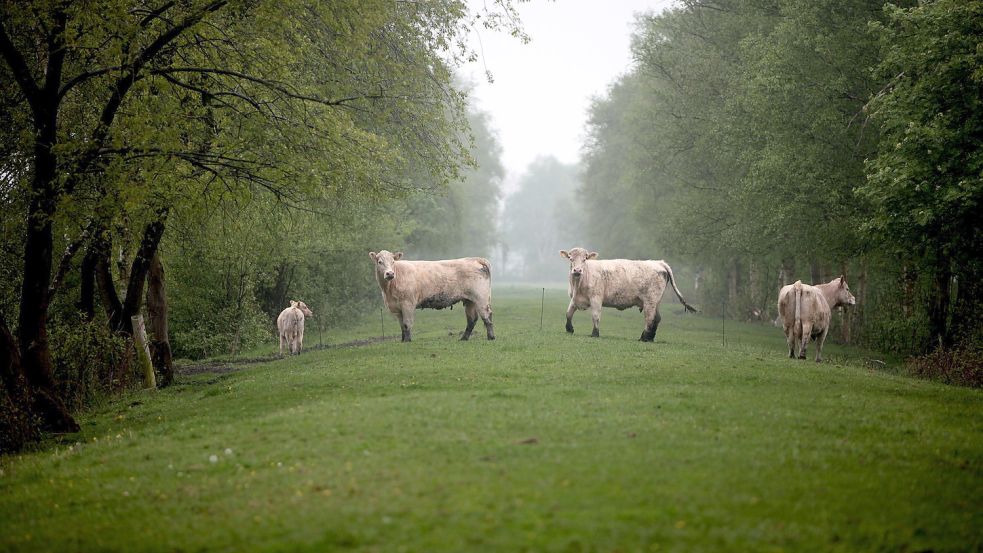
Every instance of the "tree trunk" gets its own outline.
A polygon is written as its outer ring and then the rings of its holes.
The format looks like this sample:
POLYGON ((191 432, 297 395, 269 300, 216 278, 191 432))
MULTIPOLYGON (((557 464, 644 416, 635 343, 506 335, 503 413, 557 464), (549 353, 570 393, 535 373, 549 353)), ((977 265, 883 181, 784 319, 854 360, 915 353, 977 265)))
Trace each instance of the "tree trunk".
POLYGON ((145 284, 151 261, 156 254, 165 227, 164 222, 167 212, 166 208, 158 211, 159 219, 151 222, 145 228, 142 240, 131 265, 125 298, 121 301, 117 292, 110 268, 110 254, 112 245, 105 231, 97 242, 99 244, 96 274, 110 326, 112 331, 125 336, 132 336, 130 318, 138 313, 142 304, 145 284))
POLYGON ((79 299, 77 307, 86 322, 90 322, 94 319, 95 313, 95 286, 96 268, 98 261, 98 257, 93 246, 90 246, 82 260, 80 267, 80 288, 79 299))
POLYGON ((93 245, 93 254, 97 260, 95 266, 95 278, 97 282, 103 305, 109 324, 110 330, 117 333, 125 330, 123 321, 128 319, 124 317, 123 306, 119 298, 111 271, 110 253, 112 248, 111 238, 106 230, 102 229, 96 236, 93 245))
POLYGON ((823 283, 822 277, 822 273, 821 268, 818 262, 812 261, 810 264, 811 280, 810 284, 814 285, 823 283))
POLYGON ((148 271, 146 301, 146 309, 148 316, 147 325, 152 360, 154 367, 161 377, 159 385, 164 388, 172 383, 174 377, 167 319, 167 306, 164 271, 158 251, 152 260, 148 271))
POLYGON ((0 438, 0 454, 21 450, 27 443, 36 441, 40 438, 38 424, 33 413, 33 402, 30 396, 27 380, 24 374, 16 341, 10 332, 3 315, 0 313, 0 386, 0 438))
MULTIPOLYGON (((841 338, 844 344, 849 344, 851 341, 851 309, 844 307, 841 310, 841 338)), ((844 261, 841 266, 841 274, 846 280, 848 266, 846 262, 844 261)), ((849 283, 849 279, 847 279, 847 283, 849 283)))
POLYGON ((740 285, 740 280, 741 268, 739 260, 735 258, 732 263, 731 271, 729 271, 728 296, 728 303, 734 308, 738 302, 738 296, 740 285))
POLYGON ((952 342, 949 321, 951 299, 950 295, 952 277, 950 268, 947 262, 943 261, 935 270, 933 277, 933 293, 929 300, 928 310, 930 337, 933 345, 944 346, 950 346, 952 342))
POLYGON ((131 324, 133 340, 137 358, 143 377, 144 388, 152 389, 156 389, 156 381, 154 369, 152 362, 143 315, 138 315, 131 317, 131 324))
POLYGON ((49 287, 52 275, 53 235, 52 222, 57 203, 57 192, 55 188, 57 160, 51 149, 55 141, 55 125, 54 114, 50 114, 50 122, 38 124, 39 132, 34 149, 34 173, 31 187, 32 193, 28 209, 23 261, 24 267, 18 329, 20 359, 36 412, 41 418, 42 429, 60 432, 77 432, 79 427, 56 392, 47 329, 49 301, 49 287))
POLYGON ((783 287, 794 282, 795 280, 795 262, 793 257, 782 261, 781 276, 781 286, 783 287))

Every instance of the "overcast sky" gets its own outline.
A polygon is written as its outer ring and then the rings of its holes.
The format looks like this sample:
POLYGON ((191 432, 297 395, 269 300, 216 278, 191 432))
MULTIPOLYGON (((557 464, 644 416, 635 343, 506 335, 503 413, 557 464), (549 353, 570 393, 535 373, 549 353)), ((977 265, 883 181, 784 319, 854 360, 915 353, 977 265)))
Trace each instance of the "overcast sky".
MULTIPOLYGON (((523 25, 532 42, 524 45, 518 40, 504 34, 485 31, 471 38, 481 58, 477 63, 464 66, 464 71, 476 85, 474 93, 475 103, 480 110, 488 112, 503 148, 503 162, 507 171, 506 190, 510 191, 529 163, 541 155, 552 155, 566 163, 577 162, 583 142, 587 112, 591 97, 604 94, 608 85, 631 67, 630 37, 635 13, 661 10, 672 4, 671 0, 534 0, 518 6, 523 25), (483 75, 486 68, 494 75, 494 82, 489 84, 483 75)), ((468 0, 473 6, 480 7, 486 0, 468 0)))

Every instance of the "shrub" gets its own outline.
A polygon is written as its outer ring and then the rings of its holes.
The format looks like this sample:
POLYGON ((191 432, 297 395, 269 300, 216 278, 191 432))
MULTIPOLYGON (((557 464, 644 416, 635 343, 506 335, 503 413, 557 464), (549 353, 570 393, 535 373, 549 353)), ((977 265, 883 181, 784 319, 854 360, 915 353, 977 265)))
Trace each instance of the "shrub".
POLYGON ((947 383, 978 388, 983 386, 983 349, 947 349, 940 347, 933 352, 928 354, 910 358, 906 363, 907 370, 914 376, 936 380, 947 383))
POLYGON ((123 389, 134 381, 132 341, 113 334, 104 322, 98 321, 88 322, 77 318, 73 320, 66 320, 52 326, 50 331, 55 379, 62 397, 70 411, 92 405, 101 395, 123 389))

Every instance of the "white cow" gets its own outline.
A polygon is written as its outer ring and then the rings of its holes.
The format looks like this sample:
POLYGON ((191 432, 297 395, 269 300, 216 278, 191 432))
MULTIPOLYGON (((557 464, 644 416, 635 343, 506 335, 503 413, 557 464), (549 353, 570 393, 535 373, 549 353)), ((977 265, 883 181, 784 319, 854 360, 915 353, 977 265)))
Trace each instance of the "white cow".
POLYGON ((280 313, 277 319, 277 324, 279 336, 279 353, 282 357, 285 343, 287 345, 291 354, 300 354, 302 350, 304 331, 305 317, 313 317, 313 313, 304 302, 291 300, 289 306, 280 313))
POLYGON ((829 329, 831 318, 831 309, 836 307, 856 304, 856 300, 850 291, 844 275, 828 283, 812 286, 804 284, 800 281, 784 286, 780 291, 778 305, 779 313, 789 350, 789 357, 794 358, 798 348, 798 357, 805 360, 807 347, 811 338, 817 341, 816 363, 822 361, 821 352, 829 329))
POLYGON ((415 308, 443 309, 460 302, 464 303, 467 325, 460 340, 468 340, 479 317, 483 320, 489 341, 495 339, 490 301, 491 291, 491 266, 486 259, 474 257, 439 261, 412 261, 402 260, 402 252, 393 253, 384 250, 368 253, 375 264, 375 273, 386 306, 399 322, 402 330, 402 341, 410 342, 415 308))
POLYGON ((573 333, 572 317, 576 310, 591 309, 593 325, 592 337, 598 337, 601 307, 613 307, 621 310, 636 306, 644 314, 645 324, 640 340, 649 342, 653 341, 660 321, 659 306, 667 284, 670 284, 687 311, 698 311, 685 302, 676 286, 671 267, 662 260, 596 260, 598 254, 578 247, 569 251, 561 250, 560 255, 570 261, 569 286, 570 303, 567 312, 566 331, 573 333))

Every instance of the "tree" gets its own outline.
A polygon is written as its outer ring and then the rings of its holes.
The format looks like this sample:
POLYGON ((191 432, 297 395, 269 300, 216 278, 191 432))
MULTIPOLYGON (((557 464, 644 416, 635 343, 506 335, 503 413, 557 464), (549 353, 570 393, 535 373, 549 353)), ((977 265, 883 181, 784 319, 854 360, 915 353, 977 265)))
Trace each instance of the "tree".
POLYGON ((882 59, 877 71, 888 84, 867 105, 871 120, 884 130, 878 153, 867 161, 867 181, 857 189, 874 207, 865 228, 890 254, 919 268, 929 291, 924 300, 929 320, 929 346, 978 343, 983 333, 978 312, 983 305, 983 233, 979 232, 983 209, 983 81, 983 52, 980 48, 980 38, 983 34, 983 1, 937 0, 906 9, 887 5, 888 21, 874 26, 882 41, 882 59))

